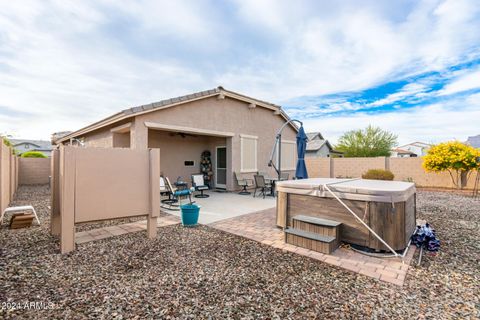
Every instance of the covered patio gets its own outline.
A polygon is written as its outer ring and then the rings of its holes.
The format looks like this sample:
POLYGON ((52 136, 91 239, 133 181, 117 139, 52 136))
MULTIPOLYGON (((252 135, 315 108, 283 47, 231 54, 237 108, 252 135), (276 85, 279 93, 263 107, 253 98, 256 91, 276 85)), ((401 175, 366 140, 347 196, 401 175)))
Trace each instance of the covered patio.
MULTIPOLYGON (((276 198, 268 196, 263 199, 261 196, 253 198, 253 193, 250 195, 241 195, 234 192, 224 192, 208 191, 209 198, 192 198, 201 208, 199 218, 199 223, 204 224, 209 224, 228 219, 269 209, 275 208, 276 204, 276 198)), ((165 212, 180 217, 180 211, 170 210, 163 208, 161 209, 165 212)), ((183 200, 182 203, 187 203, 189 200, 183 200)))

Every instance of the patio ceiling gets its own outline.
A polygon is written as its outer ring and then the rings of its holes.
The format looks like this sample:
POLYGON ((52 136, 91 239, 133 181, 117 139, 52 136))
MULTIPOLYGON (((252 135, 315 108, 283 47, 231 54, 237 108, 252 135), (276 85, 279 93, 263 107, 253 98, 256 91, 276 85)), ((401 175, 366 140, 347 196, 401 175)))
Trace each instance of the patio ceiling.
POLYGON ((226 132, 211 130, 180 126, 170 125, 160 123, 150 122, 144 122, 145 126, 150 129, 154 130, 158 130, 175 132, 179 132, 193 134, 213 136, 222 137, 233 137, 235 134, 232 132, 226 132))

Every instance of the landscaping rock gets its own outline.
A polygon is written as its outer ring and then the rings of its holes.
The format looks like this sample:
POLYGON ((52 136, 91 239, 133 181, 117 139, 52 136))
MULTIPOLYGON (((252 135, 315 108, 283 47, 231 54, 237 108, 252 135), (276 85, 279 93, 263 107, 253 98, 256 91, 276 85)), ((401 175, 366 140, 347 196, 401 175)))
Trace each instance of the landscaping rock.
POLYGON ((143 231, 78 245, 75 251, 66 255, 60 255, 58 239, 49 235, 49 190, 44 186, 20 187, 14 204, 33 204, 39 214, 42 226, 9 231, 4 225, 0 230, 0 319, 77 318, 149 319, 237 318, 253 319, 316 318, 356 319, 360 318, 429 319, 455 318, 464 319, 479 317, 479 287, 480 201, 463 196, 444 193, 420 192, 418 196, 418 217, 428 221, 435 228, 442 243, 440 252, 435 255, 426 254, 421 266, 410 268, 403 288, 340 269, 306 257, 290 253, 204 226, 185 228, 179 225, 160 228, 156 240, 148 240, 143 231), (37 310, 32 308, 10 309, 2 306, 21 302, 39 302, 50 307, 37 310))

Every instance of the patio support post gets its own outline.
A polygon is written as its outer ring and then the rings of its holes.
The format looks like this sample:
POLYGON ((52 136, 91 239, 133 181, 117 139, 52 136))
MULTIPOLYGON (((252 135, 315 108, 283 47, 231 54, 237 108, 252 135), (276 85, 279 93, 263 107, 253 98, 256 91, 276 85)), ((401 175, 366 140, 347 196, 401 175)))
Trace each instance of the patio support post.
POLYGON ((150 149, 149 152, 150 164, 149 162, 150 180, 150 211, 147 217, 147 237, 151 239, 156 237, 157 229, 157 220, 159 216, 160 210, 160 188, 159 184, 160 174, 160 149, 150 149))
POLYGON ((62 191, 63 191, 61 199, 61 230, 60 239, 61 253, 64 254, 73 251, 75 247, 75 229, 74 225, 75 217, 75 151, 73 147, 61 147, 60 171, 63 171, 63 175, 61 185, 62 191))
POLYGON ((147 149, 148 147, 148 129, 143 121, 140 121, 138 118, 133 121, 130 131, 130 147, 133 149, 147 149))

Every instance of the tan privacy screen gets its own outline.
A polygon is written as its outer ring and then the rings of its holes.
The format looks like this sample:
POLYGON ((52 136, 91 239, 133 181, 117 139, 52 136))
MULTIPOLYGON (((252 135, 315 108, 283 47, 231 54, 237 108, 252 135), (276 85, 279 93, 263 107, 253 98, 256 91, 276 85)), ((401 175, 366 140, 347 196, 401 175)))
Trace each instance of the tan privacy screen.
POLYGON ((150 201, 149 150, 85 148, 71 148, 66 151, 75 153, 75 222, 82 222, 149 214, 150 201))
POLYGON ((241 172, 257 172, 257 137, 249 136, 241 136, 241 172))

